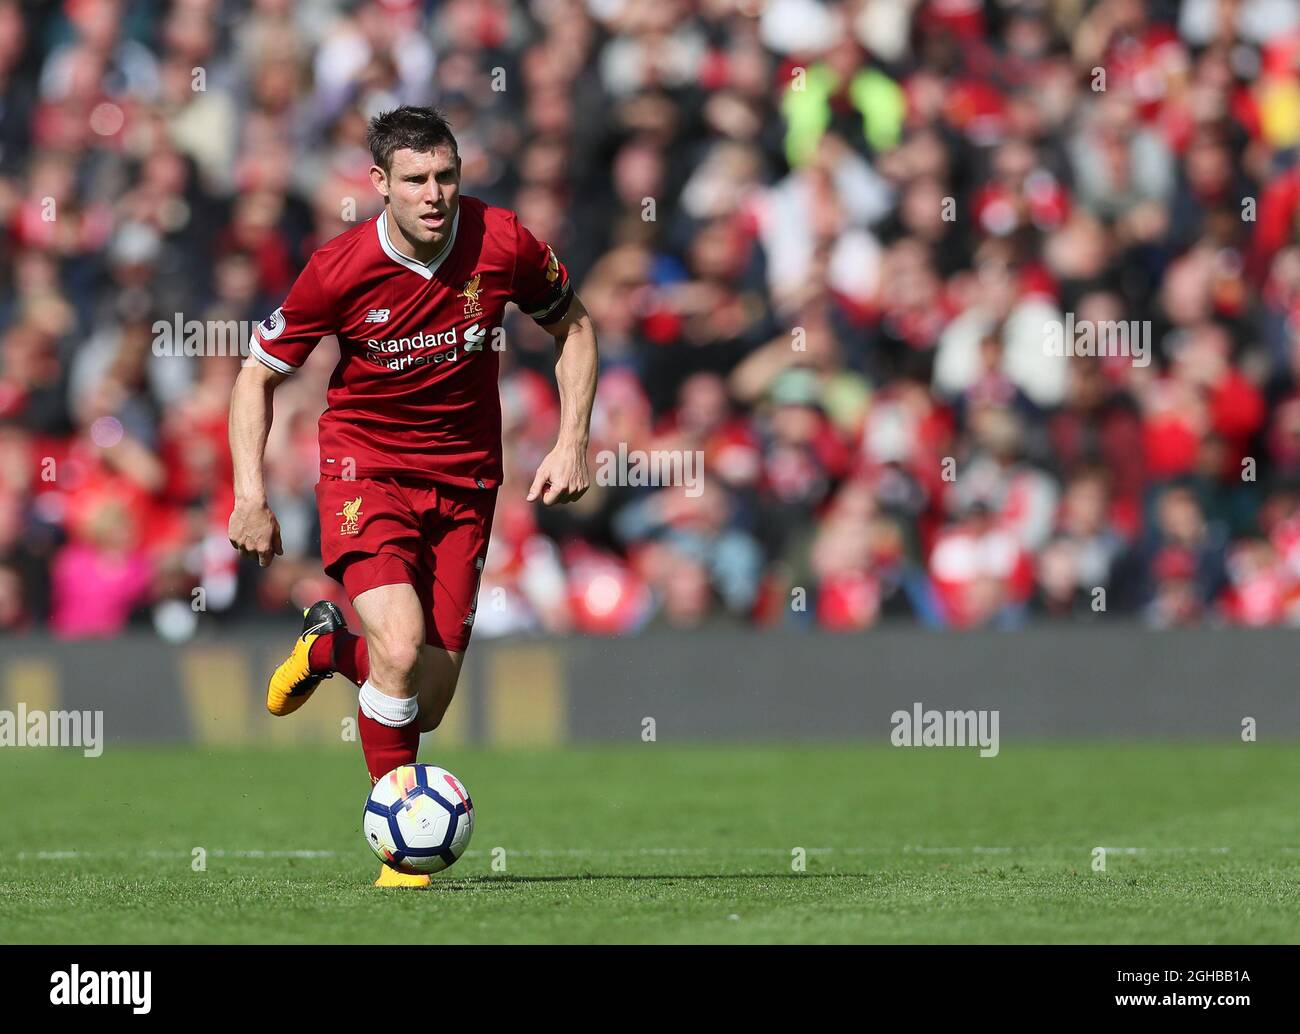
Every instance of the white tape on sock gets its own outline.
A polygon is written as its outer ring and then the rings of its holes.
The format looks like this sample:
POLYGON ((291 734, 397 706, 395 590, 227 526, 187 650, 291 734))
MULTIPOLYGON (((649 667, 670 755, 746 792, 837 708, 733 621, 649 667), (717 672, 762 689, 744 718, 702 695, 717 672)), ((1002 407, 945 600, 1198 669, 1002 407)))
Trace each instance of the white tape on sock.
POLYGON ((359 693, 359 705, 364 715, 381 724, 391 727, 402 727, 414 721, 418 712, 418 701, 415 697, 407 698, 399 698, 387 695, 375 687, 367 680, 361 685, 359 693))

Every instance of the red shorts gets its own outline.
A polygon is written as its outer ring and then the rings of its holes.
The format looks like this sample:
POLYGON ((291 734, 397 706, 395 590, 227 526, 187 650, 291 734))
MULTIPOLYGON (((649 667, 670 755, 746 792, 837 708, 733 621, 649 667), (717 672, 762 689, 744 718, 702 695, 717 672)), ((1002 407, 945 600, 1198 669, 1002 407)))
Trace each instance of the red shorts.
POLYGON ((413 585, 425 612, 426 643, 454 651, 465 651, 470 638, 476 609, 478 588, 491 532, 497 489, 469 489, 409 478, 341 479, 322 474, 316 490, 321 527, 322 562, 326 573, 344 586, 350 600, 377 586, 405 583, 413 585))

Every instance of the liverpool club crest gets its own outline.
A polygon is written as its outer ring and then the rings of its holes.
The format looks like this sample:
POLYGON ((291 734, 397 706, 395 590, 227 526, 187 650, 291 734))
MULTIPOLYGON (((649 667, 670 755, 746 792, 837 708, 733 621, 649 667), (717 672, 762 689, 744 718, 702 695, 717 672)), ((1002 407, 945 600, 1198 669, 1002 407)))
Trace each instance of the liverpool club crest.
POLYGON ((359 520, 361 513, 362 498, 359 496, 352 500, 344 502, 342 510, 335 515, 343 518, 339 533, 341 535, 356 535, 359 531, 359 520))
POLYGON ((466 299, 464 309, 464 318, 472 318, 482 315, 483 311, 480 301, 480 273, 475 273, 465 284, 460 296, 466 299))

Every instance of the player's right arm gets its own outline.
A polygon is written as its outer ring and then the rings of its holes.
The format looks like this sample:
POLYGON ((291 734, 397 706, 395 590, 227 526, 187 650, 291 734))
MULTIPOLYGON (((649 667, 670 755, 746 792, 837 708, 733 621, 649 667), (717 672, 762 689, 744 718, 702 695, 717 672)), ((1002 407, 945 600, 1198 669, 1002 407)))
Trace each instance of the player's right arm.
POLYGON ((228 529, 229 542, 243 555, 257 556, 260 566, 269 566, 274 556, 283 554, 278 523, 268 504, 263 471, 264 452, 273 420, 273 395, 277 386, 298 369, 323 336, 335 333, 331 299, 322 286, 314 255, 293 285, 283 305, 257 326, 249 343, 250 354, 237 379, 230 403, 229 438, 232 456, 235 502, 228 529))
POLYGON ((229 439, 232 458, 235 501, 228 528, 229 542, 244 556, 257 556, 260 566, 268 566, 274 556, 283 554, 278 521, 268 504, 263 471, 264 452, 273 419, 273 395, 275 388, 288 377, 251 357, 242 368, 232 392, 229 420, 229 439))

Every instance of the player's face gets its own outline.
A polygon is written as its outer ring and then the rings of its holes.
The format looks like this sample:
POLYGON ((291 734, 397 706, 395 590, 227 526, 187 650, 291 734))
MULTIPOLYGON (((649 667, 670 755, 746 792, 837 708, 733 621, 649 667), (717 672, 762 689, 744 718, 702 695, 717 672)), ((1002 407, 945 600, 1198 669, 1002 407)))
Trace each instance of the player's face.
POLYGON ((390 215, 403 235, 420 251, 432 255, 440 249, 448 238, 458 206, 460 178, 460 162, 449 147, 441 146, 430 152, 417 152, 406 148, 395 151, 387 175, 377 166, 372 168, 372 178, 380 192, 388 195, 390 215))

